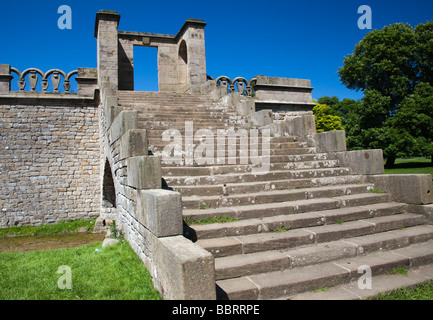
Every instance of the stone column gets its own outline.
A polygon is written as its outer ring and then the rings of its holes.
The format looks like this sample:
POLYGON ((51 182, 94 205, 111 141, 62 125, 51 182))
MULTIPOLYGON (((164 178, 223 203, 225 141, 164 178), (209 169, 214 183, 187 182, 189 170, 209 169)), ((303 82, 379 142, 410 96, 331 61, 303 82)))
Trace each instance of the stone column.
POLYGON ((9 93, 10 89, 10 82, 13 77, 10 73, 10 65, 2 64, 0 64, 0 94, 5 93, 9 93))
MULTIPOLYGON (((180 50, 180 54, 184 54, 183 50, 185 49, 181 47, 183 41, 185 41, 186 46, 186 54, 183 58, 187 64, 187 76, 188 90, 195 93, 199 93, 201 89, 201 85, 206 82, 206 64, 205 49, 204 28, 206 24, 203 20, 193 19, 188 19, 183 26, 177 36, 178 40, 178 46, 180 50)), ((179 79, 179 83, 185 83, 184 79, 179 79)), ((181 72, 179 76, 185 76, 181 72)))
POLYGON ((100 10, 96 15, 95 28, 95 36, 97 39, 97 59, 98 81, 100 87, 101 87, 103 79, 108 79, 109 81, 116 90, 118 89, 118 24, 121 16, 115 11, 100 10))

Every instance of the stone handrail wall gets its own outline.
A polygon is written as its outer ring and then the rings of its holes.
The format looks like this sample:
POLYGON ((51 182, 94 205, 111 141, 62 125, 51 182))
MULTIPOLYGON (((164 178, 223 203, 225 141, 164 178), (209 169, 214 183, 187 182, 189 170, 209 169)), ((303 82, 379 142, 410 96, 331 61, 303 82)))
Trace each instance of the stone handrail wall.
POLYGON ((48 91, 49 83, 48 81, 51 76, 53 88, 52 87, 53 92, 59 92, 59 87, 61 79, 60 76, 62 76, 64 80, 63 85, 65 92, 69 93, 71 86, 70 81, 73 75, 78 75, 78 70, 74 70, 66 74, 65 72, 59 69, 52 69, 44 73, 40 70, 36 68, 29 68, 21 72, 17 69, 12 66, 9 71, 15 73, 19 76, 18 83, 19 91, 23 92, 27 84, 26 80, 26 76, 29 75, 28 80, 30 87, 30 92, 36 92, 36 87, 39 79, 38 74, 41 78, 41 85, 43 93, 48 91))

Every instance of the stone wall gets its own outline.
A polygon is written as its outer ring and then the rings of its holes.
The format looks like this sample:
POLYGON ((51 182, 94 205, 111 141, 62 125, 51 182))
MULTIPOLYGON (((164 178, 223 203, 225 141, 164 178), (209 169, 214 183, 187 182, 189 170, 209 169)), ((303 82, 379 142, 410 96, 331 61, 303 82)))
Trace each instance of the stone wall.
POLYGON ((181 196, 178 192, 162 189, 160 157, 148 154, 147 130, 137 128, 137 111, 123 109, 118 103, 116 86, 105 81, 101 89, 100 125, 101 131, 101 154, 100 171, 104 172, 102 185, 103 195, 103 206, 114 204, 111 212, 115 212, 116 225, 139 257, 144 262, 152 277, 155 288, 167 299, 215 299, 214 259, 211 254, 183 236, 183 224, 181 196))
POLYGON ((7 104, 4 100, 0 105, 0 227, 29 224, 34 225, 83 218, 91 218, 99 216, 100 208, 99 133, 97 107, 81 105, 49 105, 18 103, 14 102, 7 104))

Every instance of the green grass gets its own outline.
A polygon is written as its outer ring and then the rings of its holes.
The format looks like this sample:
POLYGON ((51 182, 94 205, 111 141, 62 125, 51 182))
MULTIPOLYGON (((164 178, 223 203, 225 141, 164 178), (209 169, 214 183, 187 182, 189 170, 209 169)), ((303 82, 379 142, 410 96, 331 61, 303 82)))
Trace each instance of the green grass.
POLYGON ((433 177, 433 166, 431 163, 431 159, 422 157, 418 157, 416 158, 401 158, 396 160, 394 168, 390 169, 385 169, 385 174, 431 174, 433 177))
POLYGON ((239 221, 240 219, 234 217, 229 215, 220 215, 222 216, 214 217, 204 218, 196 220, 193 218, 186 217, 184 220, 187 225, 200 225, 218 223, 223 223, 239 221))
POLYGON ((121 241, 117 244, 103 249, 100 242, 76 248, 40 251, 20 252, 0 252, 0 300, 31 300, 35 299, 40 300, 121 300, 125 299, 132 300, 158 300, 162 299, 159 293, 154 289, 151 277, 142 261, 138 257, 126 241, 121 241), (71 269, 72 289, 59 289, 57 282, 63 274, 57 272, 61 265, 68 265, 71 269))
POLYGON ((75 232, 81 227, 88 227, 90 232, 92 231, 95 223, 95 219, 89 220, 80 219, 82 220, 77 220, 57 223, 53 224, 44 224, 40 226, 15 226, 7 228, 0 229, 0 238, 2 238, 11 235, 23 236, 44 235, 50 234, 51 235, 66 233, 75 232))
POLYGON ((417 285, 414 289, 408 289, 404 288, 381 294, 373 299, 371 300, 433 300, 433 280, 425 283, 417 285))

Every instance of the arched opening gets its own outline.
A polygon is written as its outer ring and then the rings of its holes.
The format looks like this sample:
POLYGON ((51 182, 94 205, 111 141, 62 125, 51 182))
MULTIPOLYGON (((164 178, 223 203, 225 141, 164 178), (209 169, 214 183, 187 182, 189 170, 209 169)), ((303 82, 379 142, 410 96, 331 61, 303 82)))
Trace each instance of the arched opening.
POLYGON ((103 193, 102 197, 103 203, 103 207, 112 207, 116 208, 116 195, 115 190, 114 183, 109 162, 110 161, 106 160, 104 171, 103 184, 103 193))
POLYGON ((185 40, 182 40, 182 41, 179 46, 178 55, 178 75, 179 89, 182 93, 183 92, 188 90, 188 59, 187 46, 185 40))

